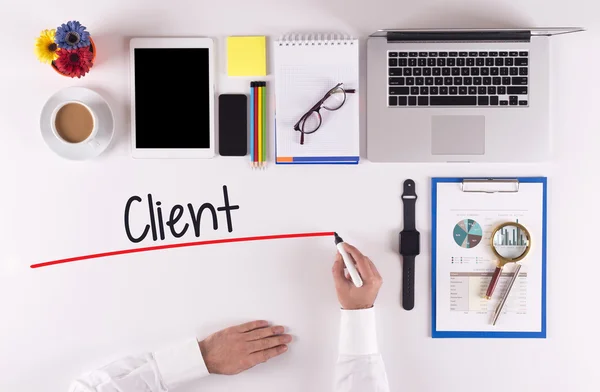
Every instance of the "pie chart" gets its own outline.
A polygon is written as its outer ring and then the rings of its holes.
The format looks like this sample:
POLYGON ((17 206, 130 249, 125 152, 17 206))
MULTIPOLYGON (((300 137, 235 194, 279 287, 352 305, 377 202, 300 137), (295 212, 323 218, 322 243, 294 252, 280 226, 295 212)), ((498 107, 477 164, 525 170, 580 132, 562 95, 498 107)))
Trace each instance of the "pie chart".
POLYGON ((454 237, 454 241, 461 247, 466 248, 473 248, 477 246, 481 241, 483 234, 481 226, 474 220, 470 219, 466 219, 460 221, 455 225, 453 233, 454 237))

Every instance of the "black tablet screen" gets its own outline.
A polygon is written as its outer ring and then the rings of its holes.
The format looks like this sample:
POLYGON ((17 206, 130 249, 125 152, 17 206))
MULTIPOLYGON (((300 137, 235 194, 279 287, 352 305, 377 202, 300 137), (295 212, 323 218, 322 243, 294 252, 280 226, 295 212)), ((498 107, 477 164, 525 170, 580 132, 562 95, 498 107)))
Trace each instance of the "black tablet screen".
POLYGON ((145 149, 197 149, 210 148, 210 129, 209 48, 136 48, 134 51, 136 148, 145 149))

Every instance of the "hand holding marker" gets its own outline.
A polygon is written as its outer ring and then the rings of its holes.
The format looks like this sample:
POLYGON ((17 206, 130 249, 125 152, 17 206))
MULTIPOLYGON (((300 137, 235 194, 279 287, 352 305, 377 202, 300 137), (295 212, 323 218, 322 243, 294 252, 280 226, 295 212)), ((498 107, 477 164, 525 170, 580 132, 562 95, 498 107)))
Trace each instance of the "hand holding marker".
POLYGON ((355 263, 351 256, 347 253, 343 246, 343 239, 336 233, 334 233, 335 239, 335 243, 339 253, 341 254, 343 260, 349 275, 352 281, 356 287, 360 287, 364 284, 356 268, 355 263))

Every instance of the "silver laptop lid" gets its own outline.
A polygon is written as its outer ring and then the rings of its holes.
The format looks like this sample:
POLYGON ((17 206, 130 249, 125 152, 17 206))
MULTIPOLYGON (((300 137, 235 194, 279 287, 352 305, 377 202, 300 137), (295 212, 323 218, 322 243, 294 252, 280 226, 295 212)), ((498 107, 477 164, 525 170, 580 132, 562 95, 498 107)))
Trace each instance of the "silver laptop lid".
POLYGON ((414 41, 419 40, 487 40, 526 40, 532 36, 551 36, 585 31, 585 29, 580 27, 552 27, 548 28, 501 28, 479 29, 380 29, 369 36, 387 38, 393 37, 403 39, 409 39, 414 41))

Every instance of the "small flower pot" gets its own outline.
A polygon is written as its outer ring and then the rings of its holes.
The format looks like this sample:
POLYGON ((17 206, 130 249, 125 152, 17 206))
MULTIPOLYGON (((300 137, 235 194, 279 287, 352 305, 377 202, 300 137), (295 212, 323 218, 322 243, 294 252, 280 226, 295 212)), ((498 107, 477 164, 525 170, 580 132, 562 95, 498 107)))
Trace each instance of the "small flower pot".
MULTIPOLYGON (((94 63, 97 55, 96 48, 95 44, 92 38, 90 36, 90 44, 89 49, 91 53, 92 51, 92 63, 94 63)), ((54 60, 51 65, 54 70, 59 74, 63 76, 71 78, 71 76, 65 74, 59 71, 59 70, 55 64, 54 60)))

